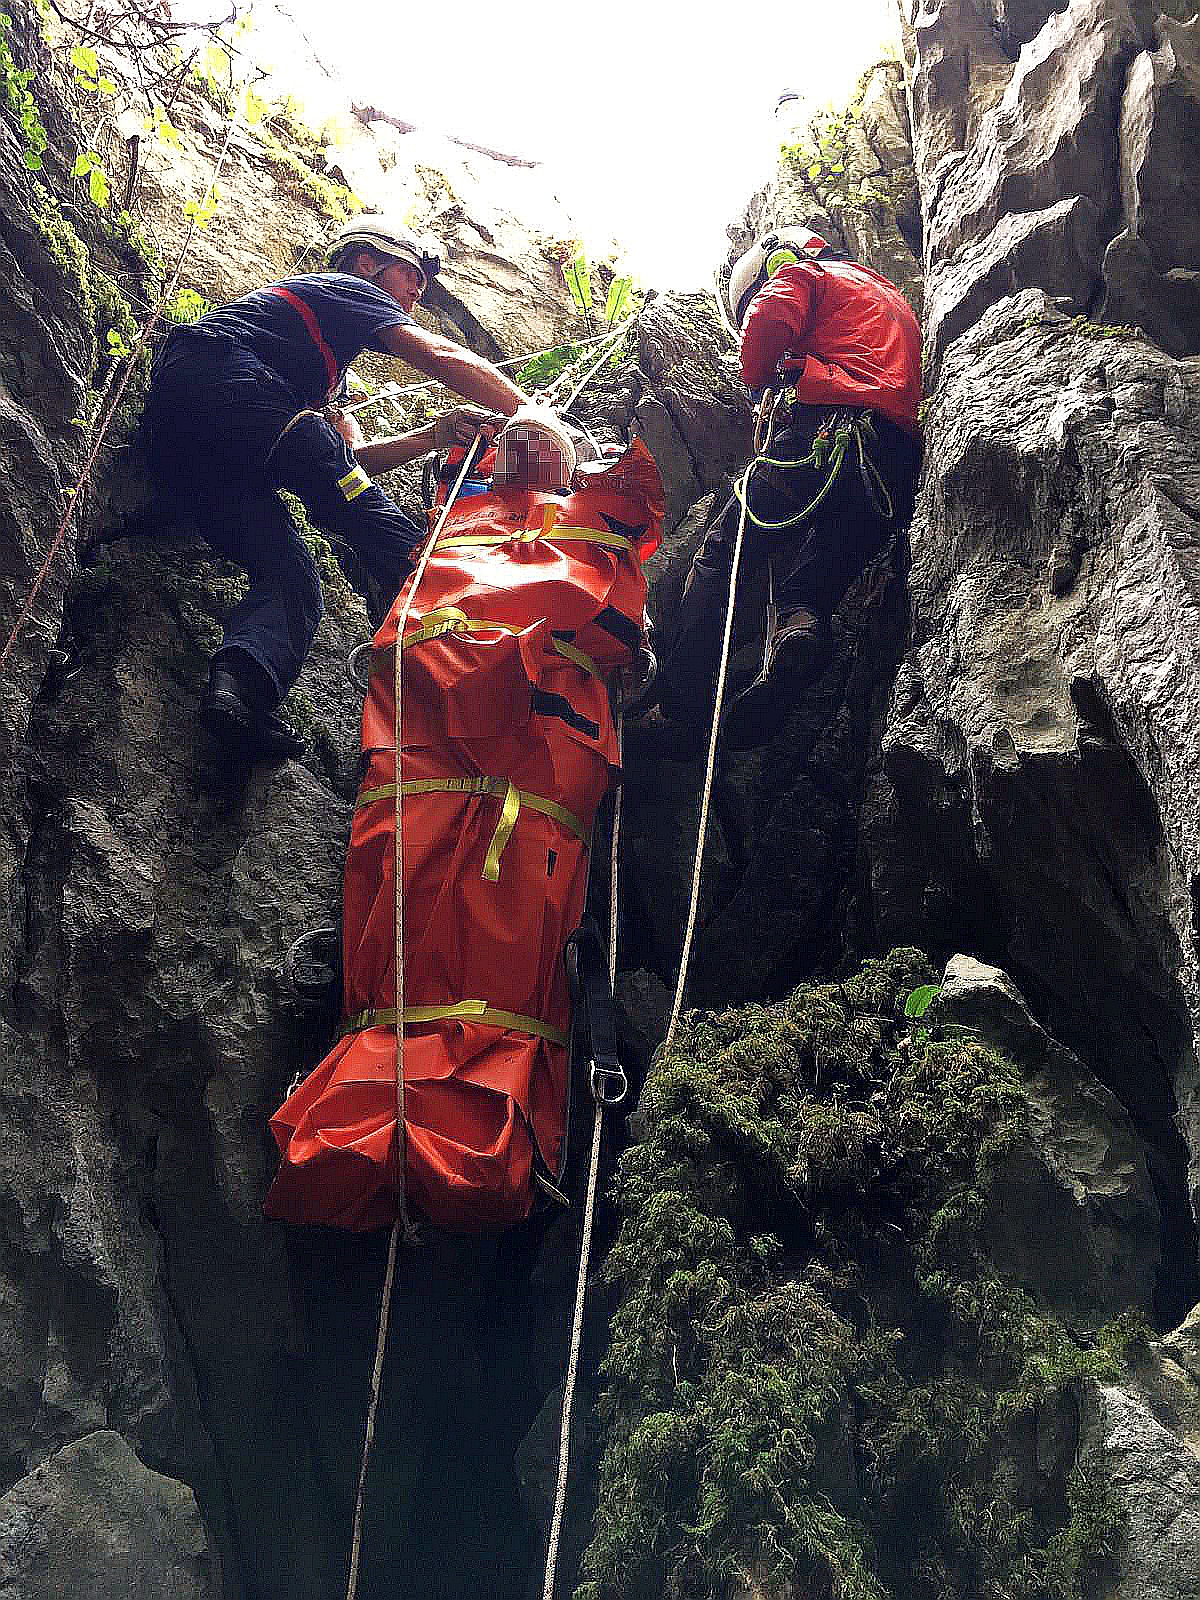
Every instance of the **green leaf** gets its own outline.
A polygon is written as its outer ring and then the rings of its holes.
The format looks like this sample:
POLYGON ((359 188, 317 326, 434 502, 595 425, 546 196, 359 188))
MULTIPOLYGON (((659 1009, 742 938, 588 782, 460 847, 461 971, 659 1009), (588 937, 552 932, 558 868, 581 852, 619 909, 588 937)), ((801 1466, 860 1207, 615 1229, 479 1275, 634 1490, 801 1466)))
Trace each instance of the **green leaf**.
POLYGON ((74 46, 70 53, 70 60, 73 67, 79 72, 94 76, 98 75, 99 65, 98 58, 94 49, 86 46, 74 46))
POLYGON ((13 24, 11 15, 4 13, 0 13, 0 27, 10 28, 13 24))
POLYGON ((926 984, 914 989, 908 996, 905 1003, 904 1013, 907 1018, 919 1018, 923 1016, 931 1003, 940 990, 940 984, 926 984))
POLYGON ((582 313, 589 311, 592 304, 592 295, 590 278, 586 256, 581 249, 574 258, 563 266, 563 275, 577 309, 582 313))
POLYGON ((34 171, 40 170, 42 166, 41 156, 36 152, 27 148, 23 153, 24 163, 27 168, 34 171))
POLYGON ((631 295, 632 280, 631 276, 615 277, 610 285, 604 313, 606 323, 611 326, 624 315, 628 307, 631 295))
POLYGON ((129 348, 120 332, 115 329, 109 329, 106 341, 110 353, 115 359, 130 355, 129 348))
POLYGON ((814 180, 819 177, 822 169, 820 162, 814 162, 808 168, 808 174, 809 178, 814 180))
POLYGON ((89 192, 92 202, 100 209, 104 209, 108 203, 110 191, 109 183, 102 167, 97 164, 91 171, 89 175, 89 192))
POLYGON ((75 161, 72 170, 72 176, 81 177, 89 173, 96 163, 97 159, 94 153, 90 151, 80 152, 75 161))
POLYGON ((108 95, 115 95, 118 91, 118 86, 111 78, 105 77, 101 77, 98 81, 98 86, 99 92, 108 95))

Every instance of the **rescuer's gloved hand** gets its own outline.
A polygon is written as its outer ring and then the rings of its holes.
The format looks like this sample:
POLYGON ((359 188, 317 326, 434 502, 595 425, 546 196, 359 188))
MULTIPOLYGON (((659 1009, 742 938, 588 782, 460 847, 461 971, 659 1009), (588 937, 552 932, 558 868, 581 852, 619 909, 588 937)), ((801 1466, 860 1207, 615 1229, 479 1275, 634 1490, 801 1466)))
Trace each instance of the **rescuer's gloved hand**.
POLYGON ((499 414, 473 405, 460 405, 437 419, 434 424, 434 448, 440 450, 457 444, 469 445, 477 432, 483 431, 486 444, 490 443, 495 434, 504 423, 505 418, 499 414))

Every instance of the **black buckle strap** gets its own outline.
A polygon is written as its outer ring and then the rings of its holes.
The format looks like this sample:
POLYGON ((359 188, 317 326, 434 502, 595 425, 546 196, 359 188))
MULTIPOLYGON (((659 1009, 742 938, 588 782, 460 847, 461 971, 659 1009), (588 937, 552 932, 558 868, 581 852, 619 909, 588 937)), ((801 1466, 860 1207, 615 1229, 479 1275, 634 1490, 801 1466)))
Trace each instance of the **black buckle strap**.
POLYGON ((598 1103, 607 1106, 620 1105, 628 1091, 628 1081, 618 1056, 614 1005, 608 970, 608 955, 596 921, 588 915, 569 938, 564 953, 572 1002, 571 1047, 572 1062, 587 1062, 591 1092, 598 1103))

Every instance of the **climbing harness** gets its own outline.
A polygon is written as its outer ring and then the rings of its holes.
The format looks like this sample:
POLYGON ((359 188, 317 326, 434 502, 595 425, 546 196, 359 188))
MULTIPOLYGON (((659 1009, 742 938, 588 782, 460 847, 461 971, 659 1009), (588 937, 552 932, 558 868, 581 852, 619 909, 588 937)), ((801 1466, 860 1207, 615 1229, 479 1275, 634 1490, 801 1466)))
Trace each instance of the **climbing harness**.
POLYGON ((124 358, 125 368, 118 381, 113 377, 119 368, 114 366, 101 393, 91 448, 79 478, 72 491, 57 530, 0 653, 1 672, 23 626, 31 617, 34 603, 54 561, 66 538, 76 506, 90 476, 129 382, 135 370, 138 357, 149 341, 177 288, 185 259, 198 223, 200 199, 211 192, 223 168, 238 118, 230 117, 221 148, 210 172, 206 186, 197 200, 172 273, 143 329, 124 358))
POLYGON ((762 442, 756 429, 756 454, 740 485, 735 484, 734 491, 745 510, 748 520, 759 530, 774 532, 794 527, 810 518, 830 494, 850 453, 856 454, 859 473, 873 508, 888 521, 894 518, 894 506, 887 486, 870 456, 868 446, 876 442, 876 431, 869 412, 856 410, 836 411, 827 416, 815 436, 808 455, 784 460, 769 453, 773 447, 781 404, 787 399, 786 389, 776 390, 762 442), (751 488, 758 470, 764 467, 785 470, 809 468, 826 474, 818 491, 801 509, 780 520, 761 518, 750 506, 751 488))

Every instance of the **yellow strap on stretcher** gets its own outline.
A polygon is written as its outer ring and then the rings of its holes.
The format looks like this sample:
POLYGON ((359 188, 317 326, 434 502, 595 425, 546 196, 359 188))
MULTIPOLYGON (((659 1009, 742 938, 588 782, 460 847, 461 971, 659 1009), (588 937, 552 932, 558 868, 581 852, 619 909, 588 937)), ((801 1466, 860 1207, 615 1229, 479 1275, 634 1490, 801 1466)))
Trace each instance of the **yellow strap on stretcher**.
POLYGON ((426 613, 418 630, 404 637, 402 648, 407 649, 419 643, 450 633, 461 634, 485 631, 500 631, 514 635, 522 631, 518 627, 500 622, 471 618, 458 607, 444 607, 426 613))
POLYGON ((522 529, 509 534, 456 535, 439 539, 437 549, 443 549, 506 545, 513 542, 531 543, 543 539, 551 543, 591 543, 602 547, 633 551, 633 541, 622 535, 587 527, 556 525, 549 529, 522 529))
MULTIPOLYGON (((472 618, 456 607, 446 607, 427 612, 419 629, 405 636, 401 648, 406 649, 423 642, 450 634, 460 635, 488 631, 498 631, 513 635, 522 632, 520 628, 503 622, 472 618)), ((394 645, 376 648, 372 655, 372 672, 379 670, 392 658, 394 645)))
POLYGON ((551 641, 554 649, 557 653, 581 668, 602 683, 605 681, 595 661, 589 656, 575 646, 566 641, 555 638, 551 641))
MULTIPOLYGON (((463 1019, 543 1038, 564 1048, 568 1041, 567 1033, 541 1020, 493 1007, 483 1000, 464 1000, 440 1005, 405 1007, 403 1019, 406 1026, 443 1020, 463 1019)), ((339 1032, 339 1039, 372 1027, 395 1026, 397 1014, 395 1009, 374 1010, 369 1008, 346 1020, 339 1032)))
MULTIPOLYGON (((407 649, 423 642, 450 634, 460 635, 493 630, 515 635, 522 631, 519 627, 501 622, 471 618, 458 607, 444 607, 428 612, 423 619, 421 627, 404 638, 402 648, 407 649)), ((605 681, 594 659, 568 642, 555 638, 549 641, 556 652, 584 670, 599 681, 605 681)), ((394 646, 387 646, 374 651, 372 661, 373 672, 391 658, 394 646)))
MULTIPOLYGON (((548 798, 518 788, 506 778, 478 777, 405 780, 401 788, 401 795, 440 793, 504 796, 500 818, 488 848, 481 876, 488 882, 497 882, 500 875, 500 859, 517 823, 521 807, 525 806, 549 817, 564 826, 586 845, 588 841, 588 831, 578 817, 548 798)), ((395 796, 396 784, 390 783, 362 792, 356 806, 361 807, 380 799, 395 796)))

